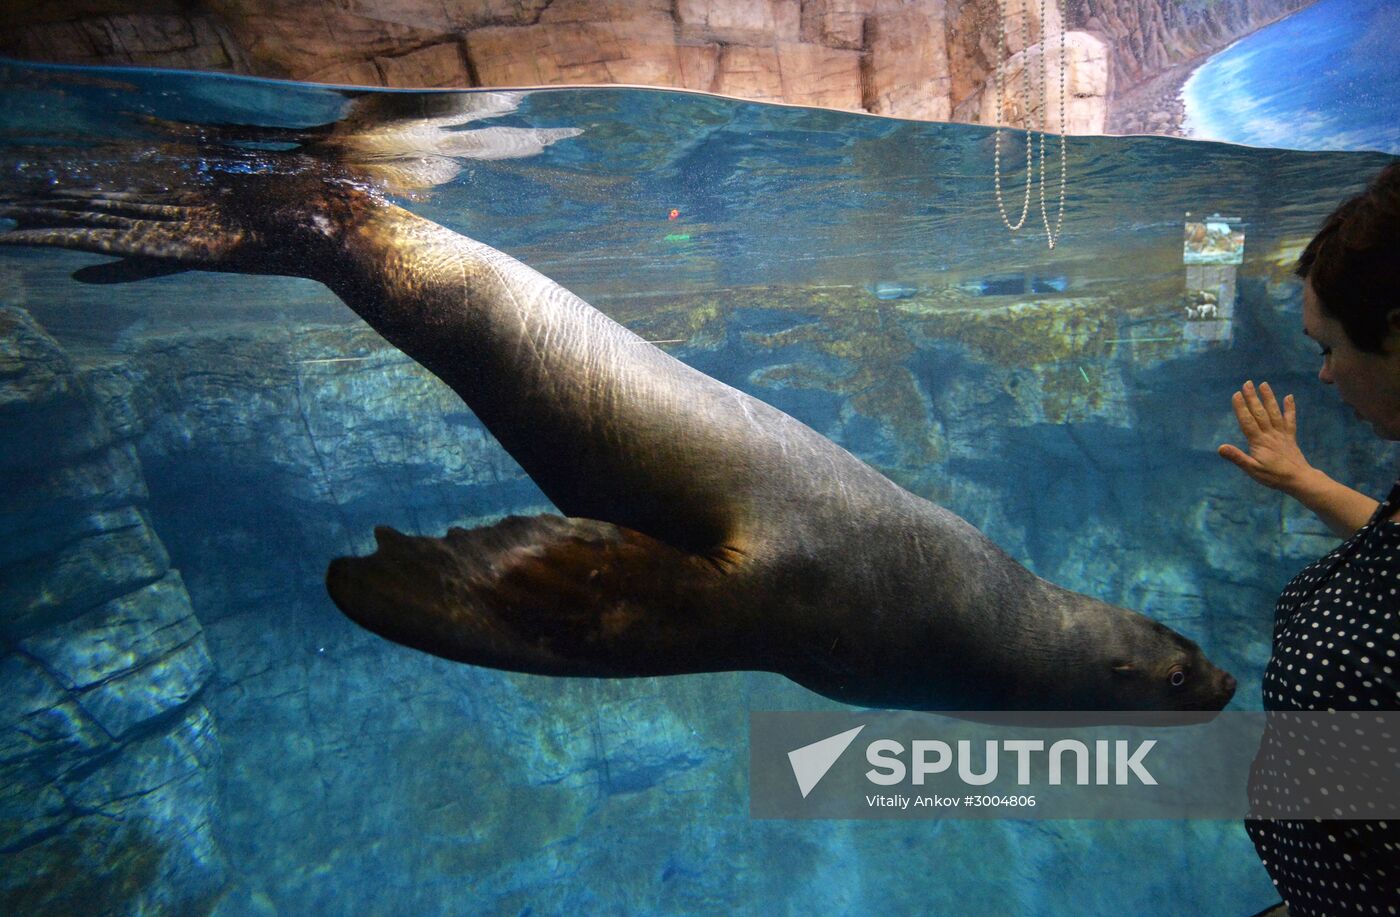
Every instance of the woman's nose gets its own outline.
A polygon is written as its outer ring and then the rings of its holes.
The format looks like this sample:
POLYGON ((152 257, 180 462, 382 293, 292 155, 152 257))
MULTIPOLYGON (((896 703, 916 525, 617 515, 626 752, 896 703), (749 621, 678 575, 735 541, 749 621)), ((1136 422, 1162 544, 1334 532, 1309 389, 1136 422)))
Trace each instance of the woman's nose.
POLYGON ((1318 374, 1318 379, 1324 384, 1329 385, 1333 384, 1333 380, 1330 361, 1324 360, 1318 374))

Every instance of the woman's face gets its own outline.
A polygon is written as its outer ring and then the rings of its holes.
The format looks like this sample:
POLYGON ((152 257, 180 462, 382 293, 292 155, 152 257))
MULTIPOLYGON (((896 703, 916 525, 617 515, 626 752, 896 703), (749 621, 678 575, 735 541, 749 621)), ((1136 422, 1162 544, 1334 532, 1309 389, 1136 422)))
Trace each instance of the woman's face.
POLYGON ((1325 384, 1336 386, 1339 396, 1361 419, 1371 424, 1377 434, 1386 440, 1400 440, 1400 333, 1396 330, 1398 315, 1392 315, 1391 331, 1385 342, 1384 353, 1376 354, 1361 351, 1348 338, 1341 323, 1323 311, 1310 282, 1305 281, 1303 303, 1304 332, 1320 346, 1324 360, 1318 378, 1325 384))

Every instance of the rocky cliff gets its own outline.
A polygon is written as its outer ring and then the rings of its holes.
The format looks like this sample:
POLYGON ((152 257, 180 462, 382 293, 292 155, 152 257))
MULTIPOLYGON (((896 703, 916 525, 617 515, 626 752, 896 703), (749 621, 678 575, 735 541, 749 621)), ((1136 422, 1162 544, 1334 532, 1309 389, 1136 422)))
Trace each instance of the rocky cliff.
MULTIPOLYGON (((0 33, 0 53, 21 58, 75 63, 182 67, 324 82, 401 87, 523 86, 594 83, 651 85, 921 119, 991 121, 996 107, 985 90, 996 63, 999 31, 1005 28, 1005 54, 1025 54, 1037 66, 1042 33, 1048 32, 1051 67, 1058 65, 1060 16, 1056 4, 986 0, 440 0, 204 0, 134 3, 127 0, 58 0, 13 11, 0 33)), ((1073 133, 1101 132, 1114 106, 1142 104, 1129 90, 1312 2, 1308 0, 1069 0, 1065 122, 1073 133)), ((1036 123, 1037 110, 1010 102, 1002 114, 1008 124, 1036 123)), ((1059 124, 1059 81, 1051 79, 1050 125, 1059 124)), ((1025 56, 1011 68, 1009 90, 1018 93, 1025 56)))
POLYGON ((1106 130, 1111 133, 1179 133, 1184 114, 1178 91, 1190 72, 1202 59, 1254 31, 1312 4, 1316 0, 1191 0, 1187 2, 1144 2, 1140 0, 1067 0, 1067 14, 1073 26, 1103 38, 1108 48, 1111 68, 1106 130))
POLYGON ((1072 26, 1103 37, 1111 50, 1111 71, 1116 91, 1126 91, 1164 71, 1221 49, 1247 34, 1316 2, 1316 0, 1187 0, 1183 2, 1145 2, 1141 0, 1066 0, 1067 14, 1072 26))

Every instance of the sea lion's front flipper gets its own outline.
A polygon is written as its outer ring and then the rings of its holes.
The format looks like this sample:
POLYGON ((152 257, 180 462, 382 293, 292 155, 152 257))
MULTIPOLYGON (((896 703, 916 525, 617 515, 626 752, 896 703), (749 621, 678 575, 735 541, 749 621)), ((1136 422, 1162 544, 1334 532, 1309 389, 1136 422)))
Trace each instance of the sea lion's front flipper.
POLYGON ((537 674, 612 677, 671 674, 725 669, 726 628, 713 621, 714 596, 730 587, 732 574, 704 557, 675 548, 628 529, 593 520, 538 516, 507 518, 494 525, 470 530, 452 528, 444 538, 408 536, 386 527, 376 529, 377 552, 365 557, 335 559, 327 571, 327 586, 333 600, 346 615, 368 629, 398 643, 460 662, 537 674))
POLYGON ((90 284, 116 284, 134 282, 186 272, 190 268, 175 262, 139 257, 127 257, 116 261, 93 265, 78 269, 71 275, 74 280, 90 284))
POLYGON ((12 222, 15 228, 0 229, 0 245, 47 246, 119 256, 124 260, 81 268, 74 276, 86 282, 108 283, 132 281, 190 269, 225 269, 261 273, 249 258, 241 266, 236 256, 243 250, 258 247, 264 236, 240 225, 236 219, 221 210, 210 197, 175 195, 167 200, 159 196, 95 191, 63 191, 33 198, 0 198, 0 220, 12 222))

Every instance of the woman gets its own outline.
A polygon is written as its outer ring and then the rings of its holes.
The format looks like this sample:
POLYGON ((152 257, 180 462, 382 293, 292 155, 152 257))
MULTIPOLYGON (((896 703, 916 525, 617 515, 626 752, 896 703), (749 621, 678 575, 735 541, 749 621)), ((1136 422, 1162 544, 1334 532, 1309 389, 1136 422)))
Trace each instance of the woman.
MULTIPOLYGON (((1263 706, 1269 711, 1400 710, 1400 501, 1400 481, 1382 504, 1332 479, 1308 463, 1296 442, 1296 407, 1290 394, 1280 406, 1269 385, 1247 382, 1231 401, 1249 452, 1226 443, 1218 451, 1256 481, 1291 496, 1318 515, 1345 542, 1336 551, 1305 569, 1286 587, 1276 606, 1272 655, 1263 680, 1263 706)), ((1400 165, 1387 166, 1363 193, 1339 205, 1300 256, 1295 273, 1304 280, 1303 330, 1322 350, 1321 382, 1336 386, 1341 399, 1384 440, 1400 440, 1400 165)), ((1378 821, 1253 821, 1245 826, 1291 915, 1400 914, 1400 823, 1378 821)), ((1272 776, 1275 781, 1287 762, 1274 758, 1266 734, 1251 782, 1252 799, 1272 776)))

